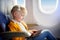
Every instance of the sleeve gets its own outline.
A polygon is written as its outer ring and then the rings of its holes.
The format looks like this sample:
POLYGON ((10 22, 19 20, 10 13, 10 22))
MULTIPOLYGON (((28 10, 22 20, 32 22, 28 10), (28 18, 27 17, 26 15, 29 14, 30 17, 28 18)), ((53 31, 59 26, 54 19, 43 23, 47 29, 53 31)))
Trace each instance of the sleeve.
POLYGON ((12 32, 16 31, 16 30, 13 25, 15 25, 10 22, 8 25, 9 29, 9 31, 14 31, 12 32))
POLYGON ((14 32, 15 31, 21 31, 21 29, 17 26, 18 25, 12 22, 11 22, 8 24, 9 30, 14 32))
POLYGON ((23 31, 30 36, 31 36, 31 33, 30 33, 28 28, 25 22, 23 20, 22 23, 26 29, 23 31))
POLYGON ((16 24, 15 24, 12 22, 10 22, 8 26, 10 29, 10 31, 15 32, 17 31, 24 32, 26 35, 31 36, 31 34, 25 27, 24 29, 25 26, 21 28, 16 24))
POLYGON ((23 21, 20 22, 24 25, 27 30, 28 30, 28 28, 27 24, 23 21))

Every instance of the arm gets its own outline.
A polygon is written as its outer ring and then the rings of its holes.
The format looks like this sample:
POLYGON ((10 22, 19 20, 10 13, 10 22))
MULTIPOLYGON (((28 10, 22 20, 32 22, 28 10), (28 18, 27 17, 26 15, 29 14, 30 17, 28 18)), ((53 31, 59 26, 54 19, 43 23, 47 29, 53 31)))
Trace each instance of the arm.
POLYGON ((38 33, 38 30, 35 29, 29 30, 25 22, 22 21, 22 23, 26 29, 27 31, 25 31, 27 33, 29 32, 31 35, 30 36, 34 35, 38 33), (27 31, 29 31, 27 32, 27 31))
POLYGON ((11 21, 8 26, 10 30, 10 31, 15 32, 24 32, 27 36, 31 36, 31 33, 22 26, 22 29, 21 26, 19 28, 19 24, 17 24, 11 21))

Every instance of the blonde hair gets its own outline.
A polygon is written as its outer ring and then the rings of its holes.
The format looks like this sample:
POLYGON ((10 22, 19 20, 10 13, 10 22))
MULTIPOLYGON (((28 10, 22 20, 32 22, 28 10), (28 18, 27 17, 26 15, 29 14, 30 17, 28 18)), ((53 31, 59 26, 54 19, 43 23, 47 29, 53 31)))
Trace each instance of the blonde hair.
POLYGON ((14 12, 18 10, 22 12, 23 12, 24 16, 27 15, 27 11, 26 8, 25 8, 21 6, 20 7, 17 5, 13 6, 13 8, 11 10, 12 15, 14 12))

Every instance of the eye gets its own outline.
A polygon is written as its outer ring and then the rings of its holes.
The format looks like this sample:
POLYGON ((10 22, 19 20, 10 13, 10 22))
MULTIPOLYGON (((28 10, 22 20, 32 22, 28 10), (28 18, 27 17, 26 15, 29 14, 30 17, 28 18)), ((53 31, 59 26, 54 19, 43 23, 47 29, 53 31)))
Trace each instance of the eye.
POLYGON ((22 14, 20 15, 24 17, 24 15, 22 14))

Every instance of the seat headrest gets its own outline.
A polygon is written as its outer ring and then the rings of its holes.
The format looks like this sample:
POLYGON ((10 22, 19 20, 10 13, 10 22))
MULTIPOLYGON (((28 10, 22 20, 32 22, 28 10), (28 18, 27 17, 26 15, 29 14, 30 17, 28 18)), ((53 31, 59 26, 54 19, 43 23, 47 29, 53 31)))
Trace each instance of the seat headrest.
POLYGON ((7 25, 9 21, 8 17, 6 17, 1 11, 0 14, 0 23, 1 27, 3 30, 4 31, 5 31, 6 25, 6 23, 7 25))

